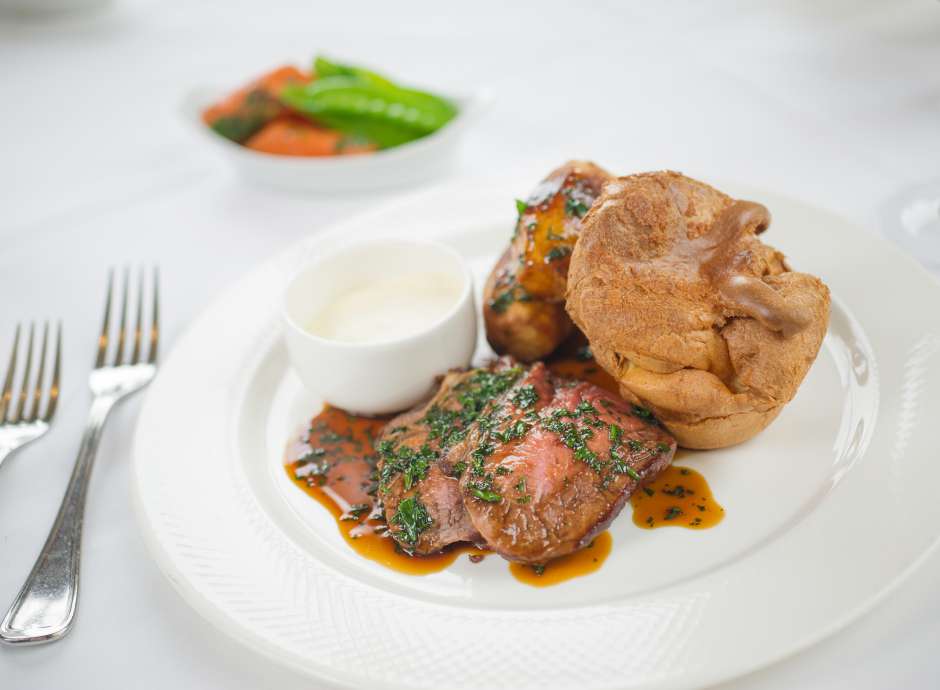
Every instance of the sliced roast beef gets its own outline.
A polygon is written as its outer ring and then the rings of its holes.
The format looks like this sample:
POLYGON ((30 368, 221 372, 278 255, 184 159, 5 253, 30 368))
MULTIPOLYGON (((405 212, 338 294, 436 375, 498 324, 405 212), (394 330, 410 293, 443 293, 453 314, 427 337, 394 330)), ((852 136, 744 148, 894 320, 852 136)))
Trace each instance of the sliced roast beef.
POLYGON ((432 400, 390 421, 379 440, 379 493, 391 535, 410 553, 430 554, 460 540, 483 543, 509 560, 540 565, 584 547, 617 516, 632 493, 657 476, 671 462, 677 444, 656 422, 650 413, 593 384, 555 378, 541 362, 526 368, 505 357, 488 367, 448 373, 432 400))
POLYGON ((559 380, 553 388, 548 373, 538 364, 480 416, 459 448, 468 465, 459 482, 471 524, 491 548, 509 560, 538 565, 583 548, 617 516, 631 494, 660 473, 671 462, 677 444, 645 411, 590 383, 559 380), (538 391, 538 400, 529 408, 524 405, 530 391, 538 391))
POLYGON ((481 540, 467 515, 450 454, 463 440, 480 413, 523 375, 524 369, 505 357, 487 367, 448 373, 441 382, 440 388, 428 402, 390 421, 377 442, 379 486, 377 496, 382 503, 390 533, 406 551, 418 554, 435 553, 453 542, 481 540))

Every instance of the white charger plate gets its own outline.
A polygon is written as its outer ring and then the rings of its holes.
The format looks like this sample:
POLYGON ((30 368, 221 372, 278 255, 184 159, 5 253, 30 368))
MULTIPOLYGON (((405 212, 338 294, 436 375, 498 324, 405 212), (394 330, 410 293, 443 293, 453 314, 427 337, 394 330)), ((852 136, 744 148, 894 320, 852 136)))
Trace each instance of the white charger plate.
POLYGON ((822 276, 834 294, 830 333, 799 394, 767 431, 739 447, 687 456, 680 461, 703 472, 728 513, 714 530, 637 530, 626 513, 612 525, 613 551, 599 572, 549 588, 531 588, 516 581, 496 556, 474 565, 464 558, 443 572, 421 577, 399 574, 356 556, 342 540, 330 515, 289 482, 281 465, 286 440, 320 407, 289 370, 278 330, 279 299, 289 277, 316 253, 367 237, 400 235, 440 239, 455 246, 473 264, 479 285, 512 231, 513 200, 531 181, 495 185, 462 183, 425 193, 315 235, 268 261, 219 297, 179 340, 150 389, 138 424, 134 449, 134 489, 141 528, 156 560, 188 603, 221 629, 274 660, 335 684, 374 688, 700 687, 758 668, 819 640, 869 609, 918 565, 938 541, 940 506, 934 495, 940 477, 929 420, 939 419, 940 288, 921 268, 887 244, 820 210, 766 192, 730 187, 737 196, 765 202, 775 217, 766 239, 786 253, 798 268, 822 276))

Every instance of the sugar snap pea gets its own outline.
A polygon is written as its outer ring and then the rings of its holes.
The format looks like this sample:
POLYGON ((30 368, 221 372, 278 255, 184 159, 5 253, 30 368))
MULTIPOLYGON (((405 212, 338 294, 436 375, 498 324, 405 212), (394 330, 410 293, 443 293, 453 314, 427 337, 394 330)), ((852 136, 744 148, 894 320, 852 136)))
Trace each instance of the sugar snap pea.
POLYGON ((390 87, 395 87, 394 83, 388 79, 370 70, 358 67, 336 63, 323 56, 318 56, 314 59, 313 72, 319 77, 342 76, 356 77, 373 84, 390 87))
POLYGON ((314 65, 318 77, 314 82, 302 85, 292 84, 284 88, 279 96, 284 104, 324 124, 349 134, 367 138, 382 148, 399 145, 434 132, 456 116, 457 108, 447 100, 426 92, 400 87, 384 77, 368 70, 334 63, 319 56, 314 65))

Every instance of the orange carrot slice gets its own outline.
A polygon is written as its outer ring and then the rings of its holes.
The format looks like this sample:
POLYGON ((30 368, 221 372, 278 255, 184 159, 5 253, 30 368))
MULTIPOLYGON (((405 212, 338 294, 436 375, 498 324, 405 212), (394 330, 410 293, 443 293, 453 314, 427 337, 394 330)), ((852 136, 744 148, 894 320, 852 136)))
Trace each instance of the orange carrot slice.
POLYGON ((284 65, 264 75, 215 104, 206 109, 202 114, 203 121, 225 137, 241 143, 257 132, 266 124, 288 111, 277 98, 279 92, 287 83, 305 83, 311 81, 311 76, 290 65, 284 65))
POLYGON ((282 115, 264 126, 260 131, 245 142, 246 147, 256 151, 277 155, 294 156, 328 156, 341 154, 366 153, 375 150, 374 145, 351 142, 342 134, 336 131, 319 127, 304 119, 296 116, 282 115))

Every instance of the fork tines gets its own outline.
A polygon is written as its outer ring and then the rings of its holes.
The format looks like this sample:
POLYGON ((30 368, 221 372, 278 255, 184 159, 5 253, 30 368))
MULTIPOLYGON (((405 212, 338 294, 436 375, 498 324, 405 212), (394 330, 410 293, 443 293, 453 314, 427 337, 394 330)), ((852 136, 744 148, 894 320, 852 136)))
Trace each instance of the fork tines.
POLYGON ((136 313, 132 334, 133 342, 129 359, 124 357, 128 341, 128 308, 130 288, 130 271, 126 267, 123 271, 122 291, 117 335, 112 339, 116 342, 113 361, 108 364, 107 357, 108 349, 111 342, 112 295, 114 290, 114 269, 109 272, 106 303, 102 328, 99 336, 95 367, 134 365, 143 363, 156 364, 158 349, 159 327, 158 270, 155 266, 152 273, 152 298, 150 308, 150 326, 149 335, 144 336, 144 319, 145 271, 141 269, 138 276, 136 291, 136 313), (146 355, 143 353, 145 340, 149 342, 146 355))
POLYGON ((31 323, 26 341, 25 363, 22 374, 22 384, 17 395, 14 386, 20 345, 21 325, 16 326, 13 346, 2 388, 0 392, 0 427, 4 424, 34 423, 39 420, 49 423, 55 412, 60 389, 61 353, 62 332, 61 323, 57 324, 55 340, 55 350, 52 356, 52 370, 51 379, 46 386, 46 368, 49 337, 49 322, 44 322, 42 340, 38 360, 38 370, 34 380, 31 375, 34 358, 34 346, 35 324, 31 323), (46 401, 45 412, 40 411, 45 390, 46 401))

